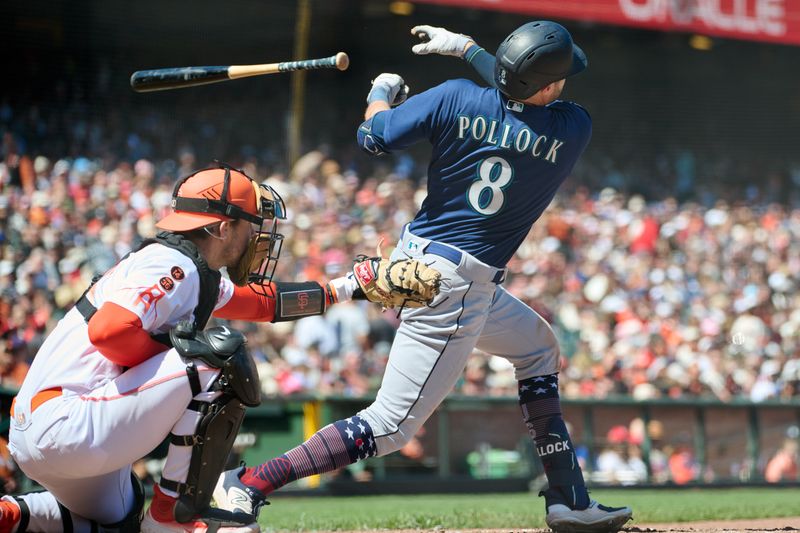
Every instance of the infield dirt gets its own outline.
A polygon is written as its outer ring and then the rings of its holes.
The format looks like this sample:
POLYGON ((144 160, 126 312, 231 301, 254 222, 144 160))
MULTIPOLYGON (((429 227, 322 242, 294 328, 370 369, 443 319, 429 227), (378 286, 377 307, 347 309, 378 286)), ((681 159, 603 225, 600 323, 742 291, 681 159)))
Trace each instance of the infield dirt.
MULTIPOLYGON (((639 524, 633 523, 622 530, 622 532, 637 533, 736 533, 787 532, 800 531, 800 517, 792 518, 775 518, 717 521, 646 524, 639 524)), ((389 533, 527 533, 550 533, 549 529, 438 529, 373 530, 389 533)), ((363 531, 355 531, 347 532, 339 531, 335 533, 363 533, 363 531)), ((334 533, 332 532, 319 532, 323 533, 334 533)))

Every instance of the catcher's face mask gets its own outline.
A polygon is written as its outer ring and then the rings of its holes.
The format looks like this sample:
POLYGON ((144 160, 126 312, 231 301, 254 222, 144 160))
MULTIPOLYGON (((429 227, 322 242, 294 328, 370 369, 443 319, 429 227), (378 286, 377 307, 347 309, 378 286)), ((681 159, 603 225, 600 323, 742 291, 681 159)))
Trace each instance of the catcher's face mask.
POLYGON ((285 219, 285 209, 283 201, 276 191, 267 185, 253 182, 257 203, 260 207, 261 219, 260 223, 250 221, 252 235, 248 247, 236 267, 228 269, 229 276, 235 284, 242 286, 248 283, 255 292, 270 297, 274 296, 270 283, 277 265, 283 241, 283 235, 277 232, 278 219, 285 219))
POLYGON ((251 239, 237 266, 228 268, 229 276, 234 283, 240 286, 247 284, 257 293, 267 296, 273 296, 270 284, 280 253, 283 235, 277 232, 278 219, 285 219, 285 206, 279 194, 269 186, 257 183, 244 173, 220 162, 219 168, 203 169, 178 182, 173 192, 172 205, 174 212, 160 220, 156 225, 161 229, 180 232, 198 229, 220 221, 241 220, 251 224, 251 239))

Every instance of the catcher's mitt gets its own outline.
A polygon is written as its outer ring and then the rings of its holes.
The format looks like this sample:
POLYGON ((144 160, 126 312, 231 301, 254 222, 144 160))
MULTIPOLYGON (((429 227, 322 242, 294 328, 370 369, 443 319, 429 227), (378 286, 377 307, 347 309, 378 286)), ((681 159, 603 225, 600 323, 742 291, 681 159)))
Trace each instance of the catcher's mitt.
POLYGON ((372 302, 381 304, 384 308, 403 307, 423 307, 430 303, 439 292, 440 287, 441 273, 434 269, 414 259, 403 259, 391 261, 382 257, 379 245, 376 258, 363 255, 356 257, 353 273, 359 287, 363 293, 363 297, 372 302))

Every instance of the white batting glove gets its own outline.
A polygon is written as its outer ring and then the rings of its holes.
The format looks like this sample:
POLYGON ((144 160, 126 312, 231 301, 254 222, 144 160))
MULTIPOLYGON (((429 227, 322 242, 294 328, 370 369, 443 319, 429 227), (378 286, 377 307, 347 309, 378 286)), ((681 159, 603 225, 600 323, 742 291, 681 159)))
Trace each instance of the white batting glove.
POLYGON ((454 33, 444 28, 425 25, 412 27, 411 33, 424 41, 412 47, 412 51, 417 55, 436 54, 463 57, 464 50, 468 42, 472 41, 471 37, 466 35, 454 33))
POLYGON ((371 103, 378 100, 383 100, 394 106, 401 104, 407 99, 409 92, 409 88, 404 82, 403 78, 397 74, 389 73, 382 73, 372 81, 372 88, 368 94, 366 102, 371 103))

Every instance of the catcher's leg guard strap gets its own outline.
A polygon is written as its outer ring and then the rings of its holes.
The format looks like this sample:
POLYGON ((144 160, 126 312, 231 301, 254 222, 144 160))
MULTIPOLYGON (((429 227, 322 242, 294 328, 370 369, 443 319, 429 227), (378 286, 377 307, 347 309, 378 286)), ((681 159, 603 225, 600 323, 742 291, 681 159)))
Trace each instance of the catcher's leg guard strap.
POLYGON ((195 435, 185 436, 171 435, 171 443, 180 446, 193 446, 187 478, 184 483, 162 478, 160 483, 164 488, 180 494, 175 510, 175 517, 178 522, 188 522, 197 514, 209 507, 213 491, 219 477, 223 471, 229 454, 245 414, 245 407, 238 398, 223 394, 208 405, 207 411, 202 418, 195 435))
MULTIPOLYGON (((62 523, 62 528, 63 533, 73 533, 74 529, 73 525, 72 516, 70 512, 64 505, 59 502, 58 506, 61 517, 62 523)), ((92 529, 95 530, 94 523, 92 529)))
POLYGON ((30 512, 29 508, 27 504, 21 497, 8 496, 16 502, 20 509, 21 514, 19 523, 17 527, 17 533, 26 533, 27 529, 30 519, 30 512))

